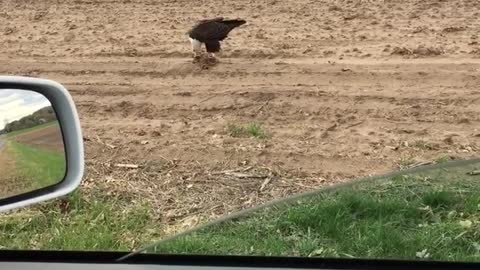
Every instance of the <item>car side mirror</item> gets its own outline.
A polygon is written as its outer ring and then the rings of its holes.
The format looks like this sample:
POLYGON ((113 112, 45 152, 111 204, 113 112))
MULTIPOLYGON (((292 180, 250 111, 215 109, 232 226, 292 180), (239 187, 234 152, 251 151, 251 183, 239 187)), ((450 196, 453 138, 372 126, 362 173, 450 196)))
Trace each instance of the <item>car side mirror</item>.
POLYGON ((84 171, 84 151, 80 123, 74 103, 68 91, 59 83, 49 80, 15 76, 0 76, 0 212, 2 212, 56 198, 63 196, 73 191, 79 186, 84 171))

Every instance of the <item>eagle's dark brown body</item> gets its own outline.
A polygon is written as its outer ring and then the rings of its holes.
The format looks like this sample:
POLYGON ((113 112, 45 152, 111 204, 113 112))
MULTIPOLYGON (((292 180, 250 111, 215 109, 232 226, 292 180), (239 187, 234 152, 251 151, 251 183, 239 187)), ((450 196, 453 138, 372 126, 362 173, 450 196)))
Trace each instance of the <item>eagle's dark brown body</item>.
POLYGON ((220 52, 221 47, 220 42, 224 40, 233 29, 242 25, 246 23, 246 21, 241 19, 225 20, 221 17, 218 18, 202 20, 195 25, 192 29, 188 31, 188 35, 194 52, 194 58, 198 58, 200 53, 202 43, 205 44, 206 50, 210 57, 214 57, 214 53, 220 52))

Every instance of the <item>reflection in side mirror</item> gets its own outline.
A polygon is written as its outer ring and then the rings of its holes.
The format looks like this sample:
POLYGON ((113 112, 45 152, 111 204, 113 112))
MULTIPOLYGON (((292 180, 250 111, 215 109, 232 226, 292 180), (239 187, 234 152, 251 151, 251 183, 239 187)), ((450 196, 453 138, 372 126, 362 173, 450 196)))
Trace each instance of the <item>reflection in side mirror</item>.
POLYGON ((65 177, 67 162, 65 152, 64 141, 59 123, 54 109, 48 99, 40 93, 28 90, 6 89, 0 91, 0 199, 8 198, 52 186, 62 182, 65 177))

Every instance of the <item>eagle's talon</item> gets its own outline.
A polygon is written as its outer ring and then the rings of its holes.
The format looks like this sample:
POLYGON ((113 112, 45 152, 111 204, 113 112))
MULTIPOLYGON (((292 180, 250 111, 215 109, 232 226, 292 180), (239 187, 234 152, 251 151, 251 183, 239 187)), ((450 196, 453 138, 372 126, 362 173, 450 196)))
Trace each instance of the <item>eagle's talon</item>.
POLYGON ((199 63, 201 59, 201 57, 199 56, 195 56, 192 61, 194 63, 199 63))
POLYGON ((210 64, 214 64, 218 63, 218 59, 216 57, 214 53, 208 53, 207 62, 210 64))

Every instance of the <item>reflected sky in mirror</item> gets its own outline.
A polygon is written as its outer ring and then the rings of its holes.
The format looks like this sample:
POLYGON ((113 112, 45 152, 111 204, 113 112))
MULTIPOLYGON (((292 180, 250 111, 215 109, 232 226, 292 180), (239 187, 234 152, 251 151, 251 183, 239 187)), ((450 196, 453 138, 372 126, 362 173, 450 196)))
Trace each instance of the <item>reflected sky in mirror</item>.
POLYGON ((4 90, 0 91, 0 130, 3 129, 6 124, 13 121, 18 120, 23 117, 31 114, 40 109, 51 105, 47 98, 40 94, 32 91, 12 89, 13 90, 4 90))

